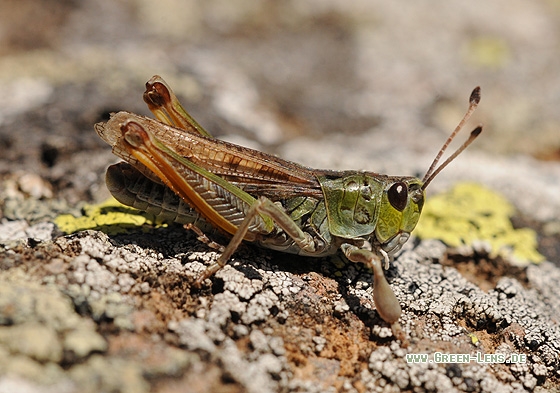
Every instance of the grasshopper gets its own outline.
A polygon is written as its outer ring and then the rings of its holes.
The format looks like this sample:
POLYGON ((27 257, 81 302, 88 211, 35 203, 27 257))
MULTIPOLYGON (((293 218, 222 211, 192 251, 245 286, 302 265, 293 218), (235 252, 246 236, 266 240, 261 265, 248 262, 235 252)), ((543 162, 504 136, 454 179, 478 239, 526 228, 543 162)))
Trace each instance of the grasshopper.
POLYGON ((480 87, 475 88, 469 99, 469 107, 463 118, 441 148, 422 180, 409 176, 391 176, 365 171, 341 171, 312 169, 262 152, 215 139, 186 112, 170 88, 157 74, 147 82, 144 100, 158 120, 123 111, 112 115, 108 122, 95 124, 97 134, 111 146, 113 153, 125 160, 108 168, 105 181, 113 196, 123 204, 154 213, 167 220, 197 225, 199 233, 212 227, 232 236, 222 253, 196 280, 195 285, 199 286, 225 265, 243 240, 267 248, 306 256, 321 257, 333 254, 340 250, 349 261, 367 264, 373 271, 374 301, 380 317, 390 324, 396 336, 399 331, 400 305, 384 274, 394 256, 409 238, 419 219, 425 199, 425 190, 432 180, 482 132, 482 126, 476 127, 465 142, 441 165, 437 166, 444 152, 476 108, 480 100, 480 87))

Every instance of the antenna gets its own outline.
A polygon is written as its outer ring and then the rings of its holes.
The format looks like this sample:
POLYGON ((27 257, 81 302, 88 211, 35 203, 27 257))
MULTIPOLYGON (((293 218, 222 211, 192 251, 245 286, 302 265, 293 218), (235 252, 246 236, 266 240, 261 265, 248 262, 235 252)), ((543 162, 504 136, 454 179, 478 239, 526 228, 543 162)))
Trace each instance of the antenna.
POLYGON ((437 164, 448 147, 451 142, 469 119, 474 111, 476 110, 481 98, 481 90, 478 85, 472 92, 469 98, 469 106, 464 116, 455 129, 445 142, 438 153, 425 175, 422 181, 423 183, 422 190, 425 190, 427 186, 435 177, 438 174, 452 161, 475 140, 482 131, 482 125, 480 125, 472 131, 469 138, 447 159, 436 169, 437 164))

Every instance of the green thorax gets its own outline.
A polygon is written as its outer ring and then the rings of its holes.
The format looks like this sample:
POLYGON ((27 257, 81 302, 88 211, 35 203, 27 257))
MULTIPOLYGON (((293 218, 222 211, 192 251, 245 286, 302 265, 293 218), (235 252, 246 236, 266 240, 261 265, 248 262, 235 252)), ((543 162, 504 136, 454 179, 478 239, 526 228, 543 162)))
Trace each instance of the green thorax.
POLYGON ((330 233, 335 236, 348 239, 369 238, 374 234, 377 241, 382 244, 388 241, 398 234, 403 232, 410 233, 417 224, 424 201, 424 194, 421 188, 422 183, 419 179, 412 177, 394 177, 370 173, 361 172, 349 174, 342 173, 338 176, 322 175, 317 177, 324 194, 330 233))

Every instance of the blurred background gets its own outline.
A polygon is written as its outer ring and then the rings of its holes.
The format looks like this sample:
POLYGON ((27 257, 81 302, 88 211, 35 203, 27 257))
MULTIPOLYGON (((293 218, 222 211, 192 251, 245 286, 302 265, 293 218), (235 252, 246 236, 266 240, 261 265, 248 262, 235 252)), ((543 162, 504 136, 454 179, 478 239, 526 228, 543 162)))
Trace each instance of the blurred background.
POLYGON ((466 110, 469 94, 476 85, 482 86, 482 104, 457 144, 481 121, 485 126, 484 135, 434 183, 432 192, 464 179, 479 180, 505 193, 523 210, 533 213, 536 205, 548 207, 535 215, 542 220, 557 218, 560 147, 560 0, 521 1, 517 0, 470 1, 444 0, 413 2, 309 0, 305 1, 241 0, 178 1, 114 0, 0 0, 0 86, 0 175, 5 179, 33 174, 29 188, 37 187, 36 197, 57 198, 73 206, 84 201, 99 201, 109 196, 103 184, 104 168, 116 160, 91 126, 119 109, 148 114, 141 97, 145 83, 154 73, 165 77, 194 117, 215 136, 284 156, 310 166, 340 169, 363 169, 392 174, 423 175, 442 143, 466 110))

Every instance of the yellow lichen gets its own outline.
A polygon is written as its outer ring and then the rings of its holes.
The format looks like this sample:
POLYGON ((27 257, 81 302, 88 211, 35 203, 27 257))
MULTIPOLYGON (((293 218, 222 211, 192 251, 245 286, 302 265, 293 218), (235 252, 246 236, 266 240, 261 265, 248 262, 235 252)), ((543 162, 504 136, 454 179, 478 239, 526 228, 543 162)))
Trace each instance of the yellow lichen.
POLYGON ((55 223, 61 231, 68 233, 72 233, 83 230, 91 229, 100 230, 106 233, 111 234, 123 233, 134 227, 141 226, 145 224, 153 224, 155 221, 153 216, 121 204, 113 198, 111 198, 101 204, 93 205, 87 205, 83 208, 84 212, 83 216, 78 217, 68 214, 64 214, 59 216, 55 219, 55 223))
POLYGON ((468 337, 471 339, 471 343, 475 346, 479 346, 480 342, 480 341, 476 335, 475 333, 468 333, 468 337))
POLYGON ((495 68, 503 68, 511 59, 511 50, 507 42, 501 38, 489 36, 481 36, 473 39, 466 45, 465 56, 467 61, 472 64, 480 67, 495 68))
POLYGON ((414 233, 417 237, 439 239, 452 247, 471 245, 475 242, 482 241, 490 245, 493 254, 500 255, 515 264, 522 265, 541 262, 545 259, 537 250, 537 239, 535 231, 528 228, 514 229, 510 218, 516 210, 503 196, 480 185, 472 183, 461 183, 448 192, 428 198, 422 212, 421 218, 414 233))

